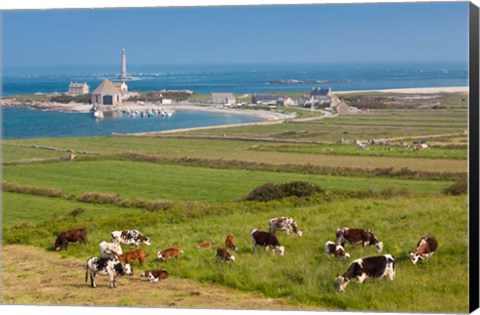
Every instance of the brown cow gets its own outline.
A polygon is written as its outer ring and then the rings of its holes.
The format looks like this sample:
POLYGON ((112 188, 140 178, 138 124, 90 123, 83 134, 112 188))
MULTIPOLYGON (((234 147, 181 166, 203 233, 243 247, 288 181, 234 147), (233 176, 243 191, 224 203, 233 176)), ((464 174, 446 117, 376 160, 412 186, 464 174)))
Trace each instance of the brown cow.
POLYGON ((225 241, 226 247, 232 250, 237 251, 237 246, 235 244, 233 235, 229 234, 228 234, 225 241))
POLYGON ((425 236, 420 239, 417 245, 416 251, 411 253, 410 252, 409 257, 413 264, 415 264, 420 260, 429 260, 436 250, 438 245, 436 238, 433 236, 425 236))
POLYGON ((204 248, 213 247, 215 246, 215 242, 200 242, 202 243, 198 243, 197 246, 199 248, 204 248))
POLYGON ((218 249, 217 247, 216 261, 226 261, 228 262, 233 261, 231 262, 235 261, 235 257, 232 255, 224 248, 219 247, 218 249))
POLYGON ((77 242, 77 241, 84 244, 88 244, 87 233, 85 228, 79 228, 77 229, 69 230, 59 233, 56 239, 55 244, 54 246, 56 251, 58 251, 62 249, 62 248, 67 249, 68 243, 71 242, 77 242))
POLYGON ((133 261, 138 260, 142 266, 144 262, 147 257, 149 257, 149 254, 145 254, 143 250, 139 248, 140 249, 135 249, 130 251, 123 254, 117 254, 118 260, 120 261, 128 264, 133 261))
POLYGON ((335 243, 331 241, 327 241, 325 245, 325 251, 327 255, 333 255, 337 258, 341 258, 346 259, 350 258, 350 254, 346 253, 342 245, 335 243))
POLYGON ((383 242, 379 241, 372 231, 367 229, 349 228, 346 227, 342 228, 338 228, 336 231, 336 236, 337 238, 336 243, 340 244, 345 247, 345 243, 356 244, 362 244, 363 248, 369 245, 375 245, 376 251, 381 252, 383 248, 383 242))
POLYGON ((177 260, 178 261, 180 253, 185 253, 178 247, 171 247, 173 248, 169 248, 162 251, 158 251, 157 253, 157 257, 158 259, 162 259, 165 262, 167 262, 170 258, 175 257, 177 260))
POLYGON ((168 278, 169 274, 166 270, 162 269, 158 270, 147 270, 141 274, 141 277, 145 277, 149 278, 149 281, 152 282, 156 282, 159 280, 163 280, 167 278, 168 278))

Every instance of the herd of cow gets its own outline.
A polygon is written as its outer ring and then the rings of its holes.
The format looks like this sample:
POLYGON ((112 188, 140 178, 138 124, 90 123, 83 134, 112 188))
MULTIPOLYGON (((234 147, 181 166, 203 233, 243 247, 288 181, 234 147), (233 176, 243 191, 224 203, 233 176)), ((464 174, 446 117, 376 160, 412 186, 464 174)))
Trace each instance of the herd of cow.
MULTIPOLYGON (((99 246, 101 257, 92 257, 87 260, 85 282, 87 282, 90 274, 91 287, 96 287, 95 280, 96 274, 109 276, 110 282, 110 288, 115 288, 115 276, 134 275, 130 263, 137 260, 142 266, 148 256, 139 246, 140 244, 151 245, 149 238, 144 236, 137 230, 126 230, 111 232, 111 242, 102 241, 99 246), (136 249, 123 253, 120 245, 135 245, 136 249)), ((351 262, 344 274, 336 278, 340 292, 344 292, 350 280, 356 280, 361 283, 368 278, 382 278, 387 277, 393 281, 395 277, 395 258, 390 254, 360 258, 351 262)), ((341 259, 349 259, 350 255, 346 252, 344 247, 346 243, 353 245, 360 244, 365 247, 373 244, 378 252, 383 251, 383 242, 378 239, 371 230, 344 227, 336 229, 336 242, 327 241, 325 245, 325 251, 327 255, 331 255, 341 259)), ((268 220, 269 228, 268 232, 255 229, 251 232, 254 253, 258 246, 264 246, 267 252, 271 246, 273 255, 277 251, 282 257, 285 253, 285 247, 280 244, 276 236, 276 231, 285 231, 288 236, 292 232, 301 237, 303 232, 298 229, 295 219, 286 217, 279 217, 268 220)), ((434 236, 425 236, 419 240, 416 250, 408 255, 414 265, 420 260, 429 260, 436 250, 438 245, 434 236)), ((54 245, 56 250, 66 249, 69 242, 78 242, 88 244, 87 233, 84 228, 80 228, 63 232, 58 235, 54 245)), ((216 253, 216 262, 222 261, 231 262, 235 261, 235 257, 229 253, 227 249, 238 251, 233 235, 229 234, 225 240, 226 248, 218 247, 216 253)), ((165 262, 172 258, 179 259, 179 255, 184 252, 178 247, 173 247, 157 252, 157 258, 165 262)), ((165 269, 158 270, 146 270, 140 275, 154 282, 167 278, 169 274, 165 269)), ((202 248, 215 246, 215 242, 202 242, 196 246, 202 248)))

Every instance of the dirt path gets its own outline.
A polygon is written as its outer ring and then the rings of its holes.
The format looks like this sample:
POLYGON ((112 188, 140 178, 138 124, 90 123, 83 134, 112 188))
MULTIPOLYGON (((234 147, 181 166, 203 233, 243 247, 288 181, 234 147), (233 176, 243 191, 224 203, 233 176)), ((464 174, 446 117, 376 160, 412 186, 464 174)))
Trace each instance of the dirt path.
POLYGON ((258 294, 240 292, 235 290, 215 285, 203 284, 193 280, 170 278, 162 282, 150 283, 138 273, 132 277, 118 278, 116 289, 108 289, 108 277, 102 276, 97 276, 97 288, 92 289, 85 282, 85 261, 80 259, 63 258, 57 253, 51 253, 35 247, 19 245, 10 245, 2 247, 2 304, 66 305, 113 306, 177 307, 184 308, 194 307, 199 308, 261 309, 299 309, 298 305, 293 307, 286 299, 271 299, 262 297, 258 294))

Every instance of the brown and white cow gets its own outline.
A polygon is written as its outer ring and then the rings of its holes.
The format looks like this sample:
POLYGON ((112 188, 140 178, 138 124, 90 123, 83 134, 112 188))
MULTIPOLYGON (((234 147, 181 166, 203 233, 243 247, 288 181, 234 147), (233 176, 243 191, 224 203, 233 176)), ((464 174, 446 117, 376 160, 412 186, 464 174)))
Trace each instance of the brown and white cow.
POLYGON ((336 242, 345 247, 345 243, 356 244, 362 244, 363 248, 369 245, 375 245, 376 251, 381 252, 383 248, 383 242, 378 240, 378 239, 373 232, 367 229, 351 228, 344 227, 336 229, 336 238, 337 236, 336 242))
POLYGON ((177 261, 178 261, 180 253, 185 253, 178 247, 171 247, 173 248, 169 248, 162 251, 158 251, 157 254, 157 258, 162 260, 165 262, 174 257, 175 257, 177 261))
POLYGON ((232 255, 224 248, 219 247, 218 249, 217 247, 216 261, 226 261, 228 262, 233 261, 231 262, 235 261, 235 257, 232 255))
POLYGON ((417 245, 417 247, 415 251, 409 254, 409 257, 413 264, 415 264, 420 260, 429 260, 436 250, 438 245, 436 238, 433 236, 425 236, 420 239, 417 245))
POLYGON ((342 245, 336 243, 331 241, 327 241, 325 245, 325 251, 327 255, 333 255, 337 258, 347 259, 351 256, 347 253, 346 253, 342 245))
POLYGON ((134 245, 138 247, 140 243, 144 243, 145 245, 150 246, 151 245, 150 240, 150 238, 144 236, 137 230, 125 230, 121 231, 112 231, 111 236, 112 242, 118 242, 122 244, 129 245, 134 245))
POLYGON ((236 247, 233 235, 229 234, 228 234, 225 240, 225 243, 226 247, 232 250, 237 251, 237 245, 236 247))
POLYGON ((206 248, 213 247, 215 246, 215 242, 202 242, 197 244, 197 248, 206 248))
POLYGON ((269 221, 269 232, 274 233, 277 231, 285 231, 288 236, 292 231, 300 237, 302 236, 303 232, 299 230, 295 220, 293 218, 285 217, 277 217, 275 218, 271 218, 269 221))
POLYGON ((58 234, 54 245, 55 250, 58 251, 62 249, 62 248, 67 249, 69 241, 70 242, 77 242, 77 241, 84 244, 88 244, 87 233, 85 228, 79 228, 77 229, 69 230, 62 232, 58 234))
POLYGON ((158 270, 147 270, 141 274, 141 277, 145 277, 150 279, 148 280, 151 282, 158 282, 159 280, 163 280, 167 278, 168 278, 169 274, 166 270, 162 269, 158 270))
POLYGON ((258 245, 263 246, 265 246, 265 251, 268 251, 268 248, 271 247, 274 249, 272 252, 274 255, 276 250, 282 257, 284 254, 285 250, 284 246, 280 245, 277 238, 274 233, 261 231, 254 229, 251 233, 251 235, 254 247, 254 252, 256 252, 256 248, 258 245))
POLYGON ((145 261, 148 256, 149 258, 149 254, 145 254, 145 252, 140 248, 129 251, 123 254, 118 254, 117 256, 119 261, 129 264, 137 259, 142 266, 145 261))
POLYGON ((339 291, 344 292, 350 280, 356 280, 362 284, 366 278, 383 278, 388 276, 390 280, 394 281, 395 275, 395 258, 389 254, 381 256, 375 256, 357 259, 352 262, 345 273, 341 276, 337 276, 336 281, 339 285, 339 291))

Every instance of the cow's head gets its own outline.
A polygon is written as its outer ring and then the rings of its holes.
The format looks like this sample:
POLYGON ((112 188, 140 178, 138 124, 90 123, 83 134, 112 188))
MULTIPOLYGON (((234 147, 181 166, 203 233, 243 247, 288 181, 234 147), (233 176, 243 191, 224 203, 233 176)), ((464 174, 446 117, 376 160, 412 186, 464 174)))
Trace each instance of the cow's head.
POLYGON ((338 277, 334 280, 338 283, 339 287, 339 292, 343 293, 344 291, 345 293, 345 288, 347 287, 348 283, 348 279, 346 279, 342 276, 336 276, 338 277))
POLYGON ((233 255, 229 255, 231 256, 227 259, 230 261, 234 262, 235 261, 235 257, 233 255))
POLYGON ((149 246, 151 245, 150 240, 150 238, 146 237, 143 239, 142 238, 142 242, 146 245, 149 246))
POLYGON ((124 264, 123 267, 123 271, 125 275, 129 276, 133 276, 134 272, 133 274, 133 269, 132 269, 130 264, 124 264))
POLYGON ((300 237, 302 237, 303 233, 301 230, 299 230, 295 233, 300 237))
POLYGON ((60 251, 62 247, 63 243, 60 237, 56 237, 58 238, 56 239, 54 247, 56 251, 60 251))
POLYGON ((383 249, 383 243, 382 241, 378 241, 375 246, 376 250, 379 252, 381 252, 383 249))
POLYGON ((167 259, 163 256, 161 251, 158 251, 157 254, 157 258, 160 259, 165 262, 166 260, 167 259))
POLYGON ((347 253, 345 251, 342 245, 337 245, 335 252, 335 256, 345 259, 351 258, 349 257, 351 256, 347 253))
POLYGON ((412 252, 412 254, 411 252, 408 256, 412 263, 415 264, 418 262, 421 257, 419 256, 421 255, 418 255, 412 252))
POLYGON ((284 256, 285 251, 285 247, 283 246, 277 246, 276 249, 280 256, 284 256))

